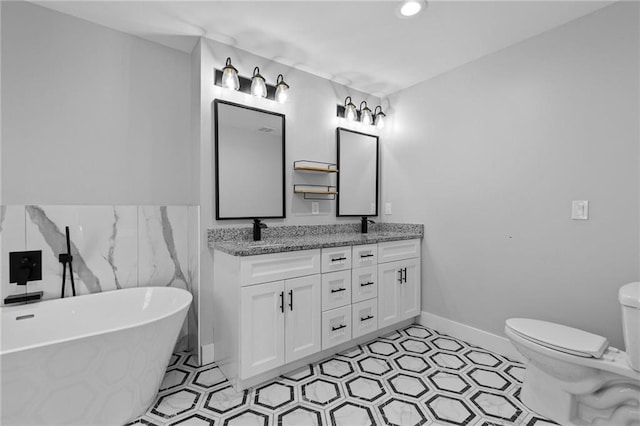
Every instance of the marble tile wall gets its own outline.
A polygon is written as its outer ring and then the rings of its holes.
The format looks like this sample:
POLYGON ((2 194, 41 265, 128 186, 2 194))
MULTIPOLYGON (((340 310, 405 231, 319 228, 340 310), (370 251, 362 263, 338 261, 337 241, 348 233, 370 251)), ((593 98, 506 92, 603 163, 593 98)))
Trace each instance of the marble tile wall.
MULTIPOLYGON (((61 297, 62 264, 58 260, 58 254, 66 252, 65 227, 69 226, 73 261, 75 287, 78 295, 142 286, 171 286, 185 289, 196 295, 199 276, 199 206, 194 206, 54 205, 50 206, 36 205, 20 206, 0 206, 0 250, 2 258, 0 295, 2 302, 9 295, 43 290, 43 300, 61 297), (9 282, 9 251, 42 250, 43 277, 41 281, 29 282, 25 289, 9 282)), ((193 303, 176 347, 186 350, 197 334, 197 304, 193 303)), ((67 275, 66 295, 71 296, 70 280, 67 275)))

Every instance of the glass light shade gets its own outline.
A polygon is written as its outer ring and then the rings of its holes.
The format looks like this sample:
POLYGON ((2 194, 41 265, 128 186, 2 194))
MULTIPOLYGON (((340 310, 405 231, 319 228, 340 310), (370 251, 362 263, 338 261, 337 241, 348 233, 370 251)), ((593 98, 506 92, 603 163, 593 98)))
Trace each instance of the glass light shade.
POLYGON ((267 97, 267 91, 265 79, 260 75, 258 67, 255 67, 253 75, 251 82, 251 91, 252 95, 263 98, 267 97))
POLYGON ((371 110, 367 107, 367 105, 366 101, 363 101, 360 106, 361 108, 360 112, 361 114, 361 123, 365 124, 366 125, 371 125, 373 122, 373 118, 371 110), (364 109, 362 106, 364 103, 364 109))
POLYGON ((400 9, 400 13, 404 16, 408 16, 407 17, 416 15, 422 9, 422 5, 420 1, 414 0, 408 0, 403 3, 400 9))
POLYGON ((385 123, 384 123, 386 115, 384 113, 381 108, 381 106, 377 106, 374 110, 374 125, 379 128, 383 128, 385 123))
POLYGON ((349 95, 345 100, 345 110, 344 115, 346 120, 349 121, 356 121, 357 119, 357 111, 356 106, 351 102, 351 98, 349 95))
POLYGON ((222 74, 221 83, 223 87, 234 90, 239 90, 240 84, 237 69, 231 65, 231 59, 227 58, 225 67, 222 70, 222 74))
POLYGON ((277 77, 275 97, 276 101, 281 103, 285 103, 288 99, 288 95, 289 85, 284 82, 282 74, 277 77))

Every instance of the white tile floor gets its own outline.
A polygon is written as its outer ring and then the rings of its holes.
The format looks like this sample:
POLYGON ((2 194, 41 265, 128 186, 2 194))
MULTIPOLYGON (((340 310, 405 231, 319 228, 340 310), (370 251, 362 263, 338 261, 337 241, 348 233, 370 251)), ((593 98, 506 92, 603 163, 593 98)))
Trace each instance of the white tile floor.
POLYGON ((515 425, 538 426, 556 424, 531 413, 518 399, 524 371, 523 365, 496 354, 418 325, 413 325, 335 356, 240 393, 234 391, 215 364, 197 367, 189 354, 173 354, 158 396, 146 414, 131 424, 160 425, 243 425, 262 426, 341 425, 348 426, 371 425, 515 425))

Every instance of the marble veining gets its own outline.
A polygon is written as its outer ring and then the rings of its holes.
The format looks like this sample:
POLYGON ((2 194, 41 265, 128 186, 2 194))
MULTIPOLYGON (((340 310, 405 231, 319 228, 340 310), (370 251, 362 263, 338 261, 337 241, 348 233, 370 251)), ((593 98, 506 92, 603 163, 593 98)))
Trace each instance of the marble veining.
POLYGON ((258 242, 251 241, 251 235, 252 228, 218 228, 210 229, 208 233, 208 241, 210 247, 232 255, 243 256, 321 248, 368 244, 387 241, 422 238, 424 234, 424 226, 415 224, 394 224, 380 223, 368 233, 360 233, 358 224, 323 225, 303 226, 285 226, 263 229, 263 240, 258 242))

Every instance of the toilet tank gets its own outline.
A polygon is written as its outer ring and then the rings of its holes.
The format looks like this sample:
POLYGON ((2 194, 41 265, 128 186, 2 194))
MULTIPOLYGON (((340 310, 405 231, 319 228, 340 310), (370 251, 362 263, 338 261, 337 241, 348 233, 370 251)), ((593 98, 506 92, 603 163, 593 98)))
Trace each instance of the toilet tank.
POLYGON ((640 371, 640 282, 635 282, 624 285, 619 291, 619 302, 621 303, 623 328, 627 357, 629 365, 636 371, 640 371))

